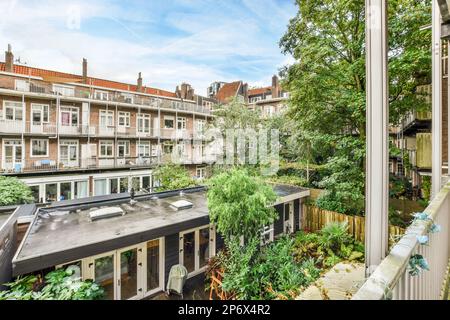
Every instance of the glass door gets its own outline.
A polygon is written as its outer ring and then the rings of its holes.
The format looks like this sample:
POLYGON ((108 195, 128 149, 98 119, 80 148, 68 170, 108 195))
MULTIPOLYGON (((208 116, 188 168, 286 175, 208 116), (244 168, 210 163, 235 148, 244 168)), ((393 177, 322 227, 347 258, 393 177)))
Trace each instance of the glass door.
POLYGON ((142 266, 142 262, 138 262, 138 249, 142 253, 142 248, 133 247, 135 248, 131 248, 117 251, 117 263, 118 277, 117 284, 118 288, 117 293, 118 293, 117 300, 123 300, 134 299, 138 298, 143 289, 138 286, 139 275, 138 275, 142 266))
POLYGON ((22 145, 20 140, 4 140, 3 149, 3 168, 9 170, 21 171, 22 167, 22 145))
POLYGON ((163 289, 163 279, 164 275, 162 269, 163 241, 162 239, 155 239, 157 240, 148 241, 146 245, 147 252, 146 253, 146 296, 163 289))
POLYGON ((60 161, 64 166, 71 167, 77 167, 78 165, 78 141, 62 141, 60 145, 60 161))
POLYGON ((115 264, 115 253, 110 254, 96 258, 93 263, 94 271, 94 281, 100 285, 104 289, 104 293, 103 300, 115 300, 115 282, 116 284, 114 268, 115 264))
POLYGON ((284 204, 284 212, 283 219, 284 233, 288 234, 293 233, 294 229, 294 209, 293 202, 289 202, 289 203, 284 204))
POLYGON ((206 268, 208 261, 215 253, 214 246, 215 248, 215 235, 214 228, 209 226, 205 226, 195 230, 191 230, 181 233, 180 234, 180 254, 179 256, 180 264, 184 265, 191 276, 195 275, 201 272, 206 268))

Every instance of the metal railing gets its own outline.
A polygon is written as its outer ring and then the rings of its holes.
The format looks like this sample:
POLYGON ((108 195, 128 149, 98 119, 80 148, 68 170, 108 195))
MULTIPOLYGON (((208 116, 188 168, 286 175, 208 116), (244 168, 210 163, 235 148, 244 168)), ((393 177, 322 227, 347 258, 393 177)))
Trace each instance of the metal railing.
POLYGON ((394 245, 389 254, 381 263, 353 297, 353 299, 372 300, 390 299, 403 300, 421 300, 440 299, 444 298, 445 287, 448 279, 449 245, 449 237, 450 183, 444 186, 424 211, 425 218, 415 220, 407 230, 404 236, 394 245), (423 270, 417 274, 413 272, 416 260, 422 257, 426 259, 429 270, 423 270))
POLYGON ((131 104, 137 106, 144 106, 156 108, 170 109, 174 110, 201 113, 209 115, 211 114, 211 108, 208 106, 197 105, 196 103, 177 100, 166 99, 157 97, 153 97, 135 93, 126 93, 115 91, 108 91, 108 89, 100 90, 96 91, 94 88, 70 86, 74 90, 67 90, 65 95, 57 92, 52 84, 37 80, 31 79, 27 80, 28 86, 21 88, 14 87, 13 81, 11 85, 3 84, 0 88, 12 90, 25 93, 30 92, 45 95, 58 96, 64 99, 76 98, 87 99, 112 103, 122 103, 131 104), (100 94, 99 91, 103 92, 107 94, 100 94))

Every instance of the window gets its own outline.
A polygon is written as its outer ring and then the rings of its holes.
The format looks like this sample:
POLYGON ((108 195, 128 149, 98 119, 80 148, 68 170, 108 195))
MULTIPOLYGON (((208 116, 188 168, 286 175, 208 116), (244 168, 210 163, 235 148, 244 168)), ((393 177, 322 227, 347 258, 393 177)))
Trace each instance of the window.
POLYGON ((206 126, 206 120, 198 119, 200 120, 196 120, 196 122, 195 127, 197 132, 203 132, 206 126))
POLYGON ((150 142, 141 142, 138 146, 138 157, 150 157, 150 142))
POLYGON ((196 170, 196 176, 198 179, 202 179, 206 177, 206 167, 197 167, 196 170))
POLYGON ((179 245, 180 249, 179 258, 179 263, 185 266, 190 276, 192 276, 203 271, 206 267, 209 259, 215 255, 215 231, 213 227, 205 226, 204 227, 182 232, 179 237, 179 245))
POLYGON ((114 145, 113 141, 100 141, 100 156, 103 157, 113 157, 113 147, 114 145))
POLYGON ((250 102, 253 103, 257 102, 263 99, 262 98, 261 96, 258 96, 250 98, 250 102))
POLYGON ((4 103, 4 119, 6 120, 10 120, 19 121, 23 120, 23 107, 22 102, 18 102, 6 101, 4 103))
POLYGON ((47 123, 49 122, 49 105, 33 104, 31 106, 31 116, 33 124, 38 125, 38 124, 47 123))
POLYGON ((118 114, 118 125, 124 127, 130 127, 130 112, 125 112, 119 111, 118 114))
POLYGON ((24 80, 17 80, 19 79, 15 80, 15 90, 22 91, 30 92, 30 83, 28 81, 24 80))
POLYGON ((48 150, 49 152, 48 140, 42 139, 31 139, 31 157, 48 157, 49 154, 48 150))
POLYGON ((186 128, 186 118, 184 117, 177 117, 177 129, 180 130, 185 130, 186 128))
POLYGON ((53 91, 57 94, 64 96, 73 96, 75 95, 74 88, 69 86, 55 85, 53 87, 53 91))
POLYGON ((164 128, 169 129, 173 129, 174 127, 174 117, 170 116, 165 116, 164 119, 164 128))
POLYGON ((107 193, 107 180, 105 179, 101 179, 97 180, 94 180, 95 192, 95 196, 106 195, 107 193))
POLYGON ((94 94, 95 98, 95 99, 102 100, 108 100, 109 94, 109 93, 105 91, 95 90, 94 94))
POLYGON ((118 157, 123 157, 130 156, 130 142, 128 141, 118 141, 117 150, 118 157))
POLYGON ((150 131, 150 115, 148 114, 143 114, 139 113, 137 117, 137 122, 138 132, 141 133, 149 133, 150 131))
POLYGON ((75 127, 78 126, 79 113, 79 109, 75 107, 61 107, 61 125, 64 126, 71 126, 75 127))
POLYGON ((100 120, 100 126, 105 127, 110 126, 114 126, 114 111, 106 110, 100 110, 100 117, 99 122, 100 120))
POLYGON ((86 181, 75 181, 74 184, 74 198, 76 199, 88 197, 88 182, 86 181))
POLYGON ((163 148, 163 153, 166 154, 172 154, 173 150, 173 144, 169 143, 164 143, 163 148))

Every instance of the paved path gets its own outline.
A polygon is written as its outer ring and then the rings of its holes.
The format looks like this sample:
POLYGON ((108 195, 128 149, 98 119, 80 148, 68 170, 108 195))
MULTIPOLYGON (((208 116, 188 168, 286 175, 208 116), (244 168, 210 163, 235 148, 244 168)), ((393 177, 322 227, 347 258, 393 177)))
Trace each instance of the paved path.
POLYGON ((360 263, 339 263, 330 270, 323 276, 310 286, 297 297, 296 300, 346 300, 351 299, 352 295, 357 291, 359 286, 364 282, 365 277, 364 264, 360 263))

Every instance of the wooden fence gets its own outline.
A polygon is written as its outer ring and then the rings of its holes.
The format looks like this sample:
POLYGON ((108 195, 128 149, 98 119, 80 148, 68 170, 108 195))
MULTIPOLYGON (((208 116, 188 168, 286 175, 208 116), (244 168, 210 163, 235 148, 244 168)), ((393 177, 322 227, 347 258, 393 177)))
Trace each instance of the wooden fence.
MULTIPOLYGON (((351 216, 336 212, 324 210, 314 206, 307 205, 303 205, 302 226, 303 230, 314 232, 319 230, 327 224, 331 222, 347 222, 348 228, 348 233, 352 235, 355 239, 364 243, 365 227, 364 217, 358 216, 351 216)), ((389 225, 389 240, 390 246, 400 236, 404 234, 405 229, 397 226, 389 225)))

